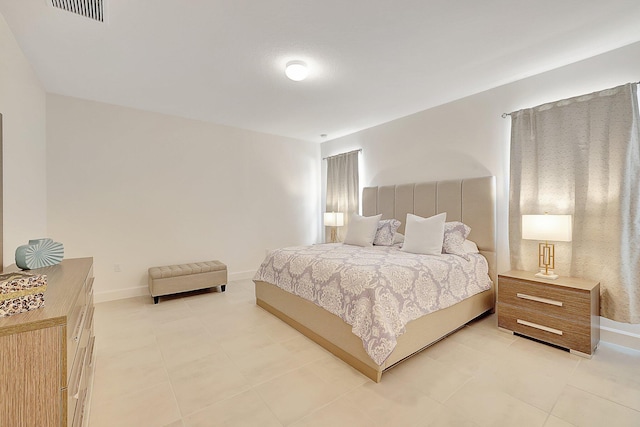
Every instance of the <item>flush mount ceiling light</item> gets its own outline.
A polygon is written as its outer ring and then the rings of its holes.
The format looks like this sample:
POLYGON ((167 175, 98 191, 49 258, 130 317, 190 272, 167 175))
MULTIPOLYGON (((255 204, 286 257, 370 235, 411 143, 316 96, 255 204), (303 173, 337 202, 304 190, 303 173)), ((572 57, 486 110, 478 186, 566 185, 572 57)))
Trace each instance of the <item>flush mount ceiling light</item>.
POLYGON ((305 62, 297 60, 293 60, 295 61, 290 61, 286 64, 285 73, 288 78, 294 81, 301 81, 305 79, 308 75, 309 71, 307 66, 305 62))

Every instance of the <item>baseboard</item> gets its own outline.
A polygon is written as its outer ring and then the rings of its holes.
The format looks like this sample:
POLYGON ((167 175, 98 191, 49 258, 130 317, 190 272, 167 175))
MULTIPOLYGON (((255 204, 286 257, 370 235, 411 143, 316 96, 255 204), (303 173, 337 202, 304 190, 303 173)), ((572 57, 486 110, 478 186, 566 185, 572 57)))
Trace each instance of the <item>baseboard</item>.
MULTIPOLYGON (((94 302, 96 303, 105 302, 142 296, 150 296, 148 286, 140 286, 138 287, 124 288, 115 290, 101 291, 102 292, 96 291, 94 294, 94 302)), ((256 270, 250 270, 252 271, 237 272, 228 274, 228 281, 230 282, 244 280, 250 280, 255 276, 256 270)))
POLYGON ((141 286, 139 287, 125 288, 114 290, 98 292, 97 290, 94 294, 94 302, 98 303, 143 296, 150 296, 148 286, 141 286))
POLYGON ((601 317, 600 322, 600 340, 640 351, 640 324, 636 325, 617 322, 601 317))
POLYGON ((234 281, 251 279, 255 276, 256 272, 256 270, 251 270, 249 271, 239 272, 229 273, 228 276, 228 280, 230 281, 234 281))

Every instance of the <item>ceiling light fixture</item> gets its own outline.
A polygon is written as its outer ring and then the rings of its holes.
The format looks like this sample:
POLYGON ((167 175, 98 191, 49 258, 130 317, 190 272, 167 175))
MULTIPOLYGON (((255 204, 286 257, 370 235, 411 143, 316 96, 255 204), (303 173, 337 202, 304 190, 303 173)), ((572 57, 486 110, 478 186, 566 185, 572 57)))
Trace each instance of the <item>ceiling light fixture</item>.
POLYGON ((293 60, 295 61, 290 61, 286 64, 285 73, 288 78, 294 81, 302 81, 308 76, 309 72, 308 68, 305 62, 297 60, 293 60))

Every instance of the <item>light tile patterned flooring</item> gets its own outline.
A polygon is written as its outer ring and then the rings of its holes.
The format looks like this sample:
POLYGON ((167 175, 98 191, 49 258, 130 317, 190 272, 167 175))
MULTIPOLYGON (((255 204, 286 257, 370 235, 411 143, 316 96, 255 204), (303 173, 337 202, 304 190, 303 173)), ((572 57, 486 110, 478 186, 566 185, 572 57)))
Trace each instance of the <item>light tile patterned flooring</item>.
POLYGON ((640 352, 602 342, 592 359, 584 359, 545 345, 497 331, 495 314, 482 318, 384 374, 382 382, 375 384, 276 318, 256 306, 252 281, 245 280, 230 283, 224 293, 211 291, 161 299, 155 306, 150 296, 97 304, 95 317, 97 354, 90 426, 178 427, 213 426, 332 426, 365 427, 390 426, 640 426, 640 352))

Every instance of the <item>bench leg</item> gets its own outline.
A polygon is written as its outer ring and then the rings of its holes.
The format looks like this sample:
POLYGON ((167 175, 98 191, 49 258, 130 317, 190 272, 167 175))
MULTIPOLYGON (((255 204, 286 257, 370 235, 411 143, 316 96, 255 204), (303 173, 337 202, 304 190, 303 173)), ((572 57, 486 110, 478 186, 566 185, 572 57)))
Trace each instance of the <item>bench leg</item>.
POLYGON ((221 291, 224 292, 226 288, 226 285, 221 285, 221 291))
POLYGON ((157 296, 153 297, 154 301, 154 304, 158 304, 159 300, 159 298, 160 297, 157 296))

